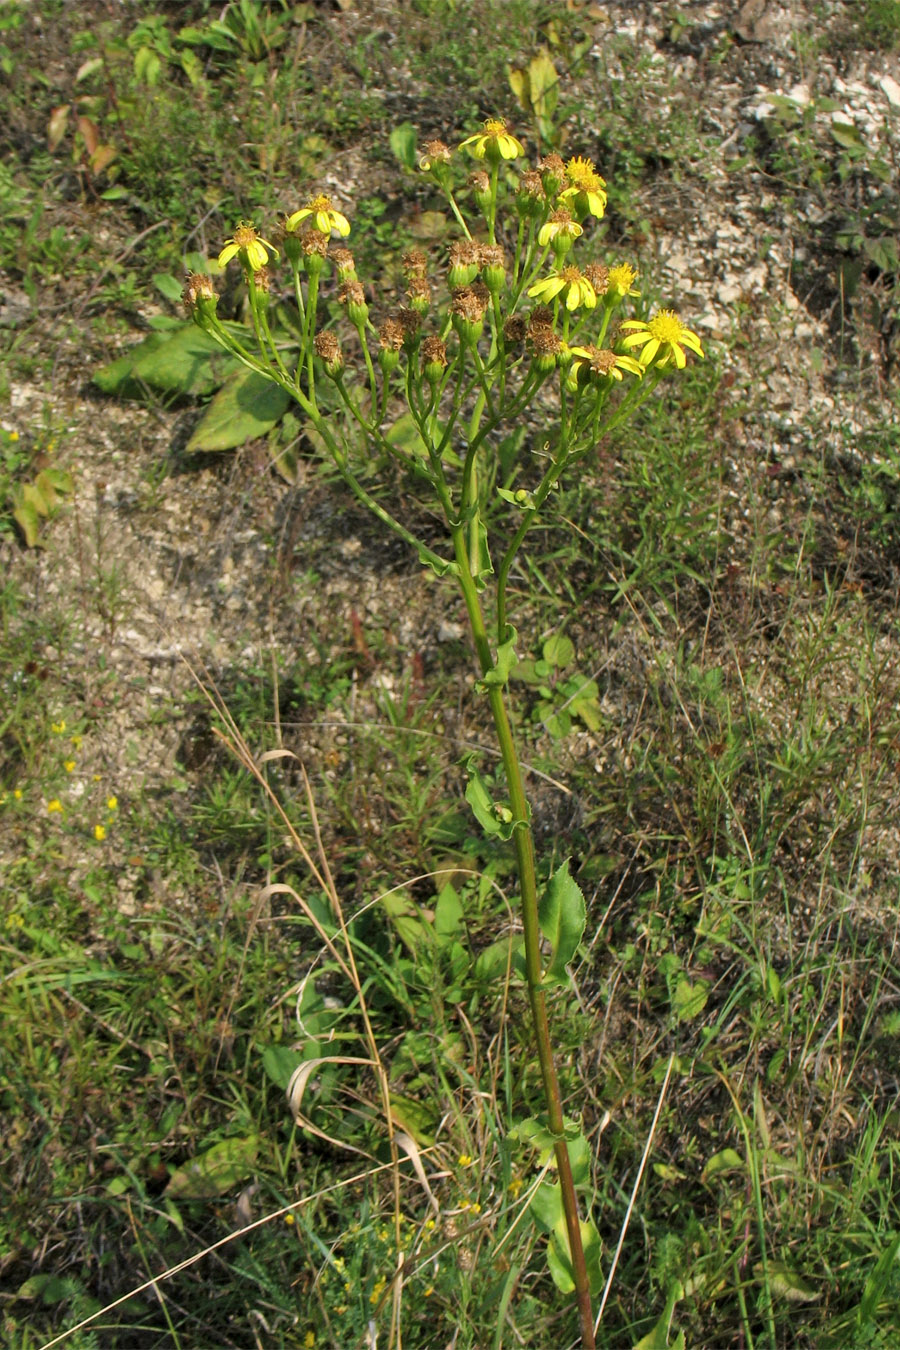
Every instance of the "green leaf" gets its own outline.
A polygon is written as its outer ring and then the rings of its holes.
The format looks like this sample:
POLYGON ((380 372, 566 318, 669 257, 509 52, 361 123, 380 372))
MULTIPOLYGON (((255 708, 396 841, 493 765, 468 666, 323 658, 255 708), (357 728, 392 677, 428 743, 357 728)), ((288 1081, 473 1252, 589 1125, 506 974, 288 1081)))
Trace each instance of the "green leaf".
POLYGON ((212 399, 185 447, 188 452, 228 450, 263 436, 276 424, 287 410, 292 401, 288 392, 256 372, 242 367, 212 399))
POLYGON ((684 1295, 683 1287, 676 1279, 669 1287, 665 1309, 651 1331, 633 1346, 633 1350, 685 1350, 685 1339, 684 1332, 679 1332, 674 1341, 669 1342, 669 1333, 673 1314, 676 1305, 684 1295))
POLYGON ((711 1156, 708 1160, 702 1172, 702 1179, 707 1180, 726 1172, 745 1169, 745 1159, 732 1148, 726 1148, 711 1156))
MULTIPOLYGON (((790 1302, 806 1303, 817 1300, 820 1296, 819 1292, 811 1288, 793 1268, 784 1263, 770 1260, 767 1267, 770 1284, 773 1291, 790 1302)), ((763 1275, 761 1263, 754 1267, 756 1274, 763 1275)))
POLYGON ((571 639, 564 635, 558 635, 549 637, 544 643, 542 649, 544 660, 548 662, 550 666, 560 669, 565 668, 573 662, 575 654, 575 649, 571 639))
POLYGON ((685 976, 677 981, 674 993, 672 997, 672 1008, 678 1022, 688 1021, 700 1015, 706 1004, 709 994, 710 986, 708 982, 701 979, 692 983, 685 976))
POLYGON ((171 274, 157 273, 153 275, 152 280, 158 291, 167 299, 175 303, 179 303, 181 299, 183 286, 181 281, 171 274))
POLYGON ((458 894, 451 883, 447 883, 441 890, 435 907, 434 930, 437 937, 440 941, 445 942, 456 936, 463 926, 463 907, 458 894))
POLYGON ((229 375, 240 368, 240 363, 221 349, 215 341, 193 323, 187 323, 165 332, 153 333, 124 356, 98 371, 92 381, 105 392, 122 397, 143 397, 147 387, 176 395, 204 396, 212 393, 222 385, 229 375))
POLYGON ((408 122, 404 122, 392 130, 389 136, 389 144, 396 157, 403 167, 411 171, 415 169, 417 160, 416 147, 417 136, 416 127, 408 122))
POLYGON ((570 979, 566 967, 573 958, 582 939, 586 921, 586 910, 584 896, 580 888, 570 874, 567 858, 549 880, 540 901, 539 916, 541 931, 552 947, 552 958, 549 966, 544 972, 542 981, 543 985, 567 985, 570 979))
POLYGON ((251 1136, 226 1139, 185 1164, 172 1175, 164 1192, 166 1196, 184 1199, 208 1199, 223 1195, 235 1189, 252 1174, 258 1151, 258 1137, 251 1136))
POLYGON ((486 687, 495 686, 504 687, 508 684, 511 671, 516 663, 514 645, 517 639, 517 632, 511 625, 507 625, 507 630, 510 636, 498 647, 495 664, 483 677, 476 686, 483 691, 486 687))
POLYGON ((487 530, 485 523, 479 518, 477 523, 478 543, 478 562, 477 567, 473 572, 473 579, 478 590, 483 591, 487 583, 487 579, 494 571, 490 555, 487 530))
POLYGON ((518 822, 508 806, 494 802, 485 782, 474 766, 474 756, 468 756, 464 762, 469 778, 465 796, 475 816, 487 836, 509 840, 518 822))
POLYGON ((262 1067, 272 1082, 282 1090, 287 1091, 288 1085, 294 1072, 303 1061, 302 1055, 297 1051, 281 1045, 268 1045, 262 1053, 262 1067))
POLYGON ((503 488, 497 488, 498 495, 505 501, 521 509, 534 510, 534 498, 532 493, 525 489, 519 489, 515 491, 503 488))
POLYGON ((524 968, 524 938, 520 935, 498 939, 482 951, 476 959, 473 970, 474 977, 477 981, 485 983, 505 978, 507 971, 519 971, 524 968))
POLYGON ((38 544, 40 532, 40 517, 35 507, 31 502, 24 501, 13 510, 13 516, 22 531, 27 547, 34 547, 38 544))

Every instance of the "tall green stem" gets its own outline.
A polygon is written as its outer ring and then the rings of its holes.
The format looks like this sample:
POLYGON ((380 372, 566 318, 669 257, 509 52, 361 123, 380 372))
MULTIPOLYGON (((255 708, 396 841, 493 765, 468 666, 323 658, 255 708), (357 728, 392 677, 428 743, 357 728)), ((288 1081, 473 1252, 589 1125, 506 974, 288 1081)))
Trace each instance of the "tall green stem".
MULTIPOLYGON (((561 1094, 554 1060, 542 973, 535 852, 522 773, 502 688, 496 685, 488 685, 488 696, 507 782, 512 813, 516 822, 513 837, 520 887, 525 953, 526 982, 537 1046, 549 1128, 552 1135, 569 1242, 582 1335, 584 1350, 595 1350, 590 1290, 579 1221, 577 1200, 567 1143, 561 1094)), ((494 663, 478 593, 469 565, 465 526, 452 526, 455 556, 459 569, 459 577, 482 675, 487 675, 494 663)))

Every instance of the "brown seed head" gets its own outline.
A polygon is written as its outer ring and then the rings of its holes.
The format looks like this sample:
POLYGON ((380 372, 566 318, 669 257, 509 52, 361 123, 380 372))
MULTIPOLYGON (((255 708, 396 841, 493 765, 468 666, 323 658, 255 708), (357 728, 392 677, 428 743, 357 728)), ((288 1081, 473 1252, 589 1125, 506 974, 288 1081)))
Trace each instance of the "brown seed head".
POLYGON ((487 195, 490 191, 490 179, 488 174, 482 170, 476 170, 470 174, 467 180, 467 184, 473 191, 476 195, 487 195))
POLYGON ((317 355, 329 365, 341 359, 341 350, 337 336, 330 330, 317 332, 314 339, 314 348, 317 355))
POLYGON ((338 296, 339 302, 349 305, 365 305, 365 293, 363 285, 357 280, 347 280, 344 285, 339 289, 338 296))
POLYGON ((532 350, 536 357, 552 356, 556 358, 562 347, 562 343, 559 337, 550 327, 540 326, 536 328, 530 328, 528 335, 532 350))
POLYGON ((424 275, 428 264, 428 257, 423 251, 414 249, 404 254, 402 258, 402 268, 408 279, 417 276, 424 275))
POLYGON ((453 243, 449 249, 450 265, 465 267, 473 265, 478 265, 480 252, 479 245, 473 240, 461 240, 453 243))
POLYGON ((301 236, 301 246, 305 255, 309 256, 316 255, 325 259, 328 253, 329 237, 316 229, 311 228, 304 231, 301 236))
POLYGON ((482 320, 490 300, 490 294, 484 286, 476 283, 471 286, 459 288, 454 294, 450 306, 451 313, 467 321, 477 323, 482 320))
POLYGON ((483 268, 492 267, 505 268, 506 264, 505 252, 501 245, 481 245, 478 249, 478 257, 479 265, 483 268))
POLYGON ((539 305, 534 308, 529 318, 528 325, 528 336, 530 337, 534 330, 548 328, 552 329, 553 321, 553 315, 552 310, 548 307, 539 305))
POLYGON ((211 278, 204 274, 190 273, 186 278, 182 293, 183 304, 189 315, 192 314, 194 308, 200 300, 216 302, 218 299, 218 295, 214 288, 211 278))
POLYGON ((546 195, 540 173, 534 170, 529 170, 522 174, 517 191, 522 195, 540 201, 546 200, 546 195))
POLYGON ((598 296, 605 293, 608 285, 609 269, 601 263, 588 263, 583 270, 584 276, 590 283, 598 296))
POLYGON ((431 289, 428 279, 422 274, 413 274, 408 277, 409 285, 406 294, 414 308, 423 303, 426 308, 431 299, 431 289))
POLYGON ((449 163, 452 157, 452 153, 449 147, 440 139, 434 139, 424 142, 424 157, 430 164, 437 163, 449 163))
POLYGON ((510 346, 520 345, 525 339, 527 332, 527 325, 523 316, 515 315, 507 319, 503 330, 505 342, 510 346))
POLYGON ((402 347, 404 338, 404 330, 400 321, 394 317, 389 317, 384 321, 379 330, 379 343, 382 350, 399 352, 402 347))
POLYGON ((343 246, 329 246, 328 254, 337 269, 339 279, 344 280, 352 279, 355 275, 355 262, 352 252, 343 246))
POLYGON ((395 316, 402 329, 404 341, 409 341, 415 338, 421 324, 421 316, 412 308, 400 307, 395 316))
POLYGON ((423 367, 427 365, 438 365, 446 368, 447 362, 446 345, 440 337, 434 336, 428 336, 423 341, 421 349, 421 355, 423 367))

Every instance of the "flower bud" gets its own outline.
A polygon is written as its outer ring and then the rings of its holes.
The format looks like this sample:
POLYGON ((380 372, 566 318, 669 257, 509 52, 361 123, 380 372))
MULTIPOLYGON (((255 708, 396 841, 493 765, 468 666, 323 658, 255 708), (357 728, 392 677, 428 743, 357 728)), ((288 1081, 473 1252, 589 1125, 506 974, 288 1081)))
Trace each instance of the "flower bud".
POLYGON ((400 351, 403 345, 404 335, 402 324, 396 318, 390 317, 384 321, 378 333, 380 350, 379 355, 379 362, 383 373, 387 378, 396 370, 400 357, 400 351))
POLYGON ((490 297, 486 287, 476 284, 456 290, 450 305, 451 322, 463 345, 475 344, 482 334, 485 314, 490 297))
POLYGON ((339 303, 346 304, 349 318, 356 328, 360 328, 365 325, 368 317, 368 307, 366 303, 364 288, 358 280, 347 280, 339 291, 338 296, 339 303))
POLYGON ((342 246, 329 246, 328 255, 336 268, 338 280, 342 282, 355 281, 357 277, 354 257, 350 250, 342 246))
POLYGON ((431 388, 433 397, 436 395, 448 363, 445 344, 442 339, 436 336, 429 336, 424 339, 421 349, 421 356, 423 373, 431 388))
POLYGON ((317 355, 323 362, 327 375, 336 380, 345 366, 338 339, 332 331, 327 330, 317 333, 314 339, 314 349, 317 355))
POLYGON ((219 297, 209 276, 197 273, 189 273, 182 291, 182 300, 187 314, 203 327, 214 318, 219 297))
POLYGON ((483 282, 492 295, 497 295, 505 284, 506 276, 506 266, 504 250, 500 245, 482 245, 479 250, 479 260, 483 282))
POLYGON ((479 261, 479 247, 473 240, 462 240, 454 243, 450 249, 450 264, 448 276, 448 285, 452 291, 469 285, 477 276, 479 261))
POLYGON ((482 212, 487 212, 491 206, 490 176, 483 170, 476 170, 468 176, 468 186, 472 189, 476 203, 482 212))

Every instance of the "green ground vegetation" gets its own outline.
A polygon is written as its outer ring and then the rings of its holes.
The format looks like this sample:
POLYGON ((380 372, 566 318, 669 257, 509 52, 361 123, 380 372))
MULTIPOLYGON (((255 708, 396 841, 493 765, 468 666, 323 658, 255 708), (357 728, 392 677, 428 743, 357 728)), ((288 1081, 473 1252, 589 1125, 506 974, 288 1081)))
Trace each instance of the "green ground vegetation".
MULTIPOLYGON (((541 1099, 516 957, 512 855, 481 837, 464 799, 463 757, 488 734, 470 694, 471 658, 448 613, 446 641, 404 641, 399 599, 423 584, 416 560, 376 540, 292 425, 257 444, 270 491, 291 492, 298 464, 316 504, 333 500, 393 582, 379 613, 335 612, 327 542, 284 568, 284 528, 272 532, 268 586, 280 607, 302 606, 303 648, 289 653, 255 613, 238 616, 259 647, 159 695, 154 715, 185 728, 175 764, 145 787, 139 739, 88 760, 125 689, 107 657, 134 603, 80 482, 71 406, 93 373, 141 336, 140 306, 160 303, 187 254, 214 256, 240 216, 261 217, 338 164, 358 164, 359 271, 397 273, 400 249, 439 229, 389 142, 401 124, 462 135, 497 108, 517 117, 519 133, 578 153, 590 127, 612 195, 599 247, 642 249, 652 289, 653 198, 698 201, 713 143, 703 97, 655 62, 617 97, 600 77, 632 39, 591 46, 592 6, 482 0, 412 0, 387 44, 381 7, 298 3, 106 7, 1 0, 0 65, 9 89, 0 137, 0 266, 16 310, 0 390, 0 932, 0 1326, 10 1347, 358 1347, 401 1343, 411 1349, 572 1345, 576 1323, 558 1302, 529 1203, 548 1164, 526 1117, 541 1099), (556 101, 520 75, 542 51, 563 78, 556 101), (385 1144, 382 1069, 404 1155, 397 1179, 385 1144), (46 555, 71 558, 69 590, 41 586, 46 555), (640 91, 674 100, 671 118, 648 119, 640 91), (23 419, 17 386, 47 391, 23 419), (519 47, 496 43, 498 11, 519 47)), ((530 642, 512 684, 547 875, 567 857, 589 901, 586 942, 552 1005, 567 1112, 583 1121, 607 1287, 597 1343, 619 1347, 892 1347, 900 1341, 898 745, 900 734, 896 560, 900 478, 896 423, 896 178, 852 135, 826 135, 803 108, 782 106, 727 163, 735 184, 775 183, 784 227, 820 247, 804 266, 811 293, 838 297, 815 349, 836 401, 780 427, 767 418, 767 355, 735 331, 561 489, 559 508, 513 581, 530 642), (820 237, 792 210, 813 196, 828 215, 820 237)), ((898 5, 810 5, 821 24, 791 55, 802 75, 815 51, 895 50, 898 5)), ((134 449, 136 510, 155 512, 170 475, 200 472, 171 427, 186 405, 145 389, 161 433, 134 449)), ((740 59, 735 34, 695 32, 673 12, 668 52, 703 44, 716 71, 740 59)))

